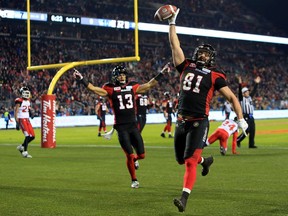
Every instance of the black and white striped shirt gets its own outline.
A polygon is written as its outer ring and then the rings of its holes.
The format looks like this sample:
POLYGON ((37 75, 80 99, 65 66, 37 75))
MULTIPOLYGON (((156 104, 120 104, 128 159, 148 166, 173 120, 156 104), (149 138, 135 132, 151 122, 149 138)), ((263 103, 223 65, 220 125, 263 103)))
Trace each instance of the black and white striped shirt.
POLYGON ((252 100, 251 96, 247 97, 243 97, 242 101, 240 101, 240 102, 242 109, 243 114, 253 114, 254 110, 253 100, 252 100))
POLYGON ((258 83, 255 83, 255 84, 252 91, 249 95, 248 97, 243 97, 242 90, 242 86, 243 85, 239 84, 239 100, 241 105, 242 111, 244 115, 253 115, 254 110, 253 99, 252 100, 253 96, 257 93, 256 92, 258 85, 258 83))

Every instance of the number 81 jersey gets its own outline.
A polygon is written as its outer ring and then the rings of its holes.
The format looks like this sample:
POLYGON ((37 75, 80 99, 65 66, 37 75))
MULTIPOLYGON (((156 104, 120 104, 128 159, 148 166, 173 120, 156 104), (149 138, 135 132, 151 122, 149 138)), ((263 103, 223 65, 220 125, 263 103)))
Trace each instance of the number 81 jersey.
POLYGON ((111 83, 104 84, 102 88, 106 90, 108 93, 108 98, 114 113, 114 124, 124 124, 129 123, 136 122, 136 106, 135 99, 136 91, 139 86, 139 84, 135 82, 130 82, 122 86, 115 85, 111 83))
POLYGON ((176 67, 177 70, 180 74, 180 91, 178 109, 178 113, 184 116, 199 117, 206 117, 209 115, 210 105, 215 90, 219 90, 223 87, 227 86, 226 81, 226 76, 224 72, 220 71, 215 68, 205 68, 207 67, 200 68, 196 67, 196 64, 191 60, 186 59, 185 61, 176 67))

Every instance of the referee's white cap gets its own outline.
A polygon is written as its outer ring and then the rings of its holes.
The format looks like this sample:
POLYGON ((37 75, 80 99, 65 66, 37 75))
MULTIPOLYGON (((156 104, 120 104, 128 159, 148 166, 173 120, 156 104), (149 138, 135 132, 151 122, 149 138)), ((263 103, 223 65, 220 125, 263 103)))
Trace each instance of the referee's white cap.
POLYGON ((243 87, 245 88, 242 88, 242 94, 246 92, 246 91, 250 91, 249 90, 247 87, 243 87))

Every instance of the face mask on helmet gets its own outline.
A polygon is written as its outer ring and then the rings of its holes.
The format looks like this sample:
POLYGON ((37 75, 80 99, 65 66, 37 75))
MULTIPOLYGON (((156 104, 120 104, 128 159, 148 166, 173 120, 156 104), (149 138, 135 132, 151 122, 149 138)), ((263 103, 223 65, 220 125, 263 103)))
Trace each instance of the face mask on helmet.
POLYGON ((23 87, 19 90, 22 97, 22 98, 29 99, 30 97, 30 92, 28 88, 27 87, 23 87))
POLYGON ((113 70, 111 76, 111 82, 117 85, 122 85, 126 84, 127 78, 127 72, 125 67, 121 65, 120 66, 116 66, 113 70), (119 80, 119 76, 122 74, 125 74, 126 77, 125 80, 119 80))
POLYGON ((192 60, 194 60, 195 61, 197 66, 214 66, 215 64, 215 60, 216 52, 214 48, 210 45, 209 44, 205 44, 197 47, 194 52, 192 60))

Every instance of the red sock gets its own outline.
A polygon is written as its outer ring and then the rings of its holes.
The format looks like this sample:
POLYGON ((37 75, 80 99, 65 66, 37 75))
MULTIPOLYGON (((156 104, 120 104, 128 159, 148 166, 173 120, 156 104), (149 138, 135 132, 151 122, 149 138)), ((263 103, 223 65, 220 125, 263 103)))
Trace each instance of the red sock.
POLYGON ((185 159, 185 172, 184 177, 183 188, 188 188, 186 189, 192 190, 196 180, 197 168, 198 162, 201 157, 202 149, 196 149, 191 158, 185 159))

